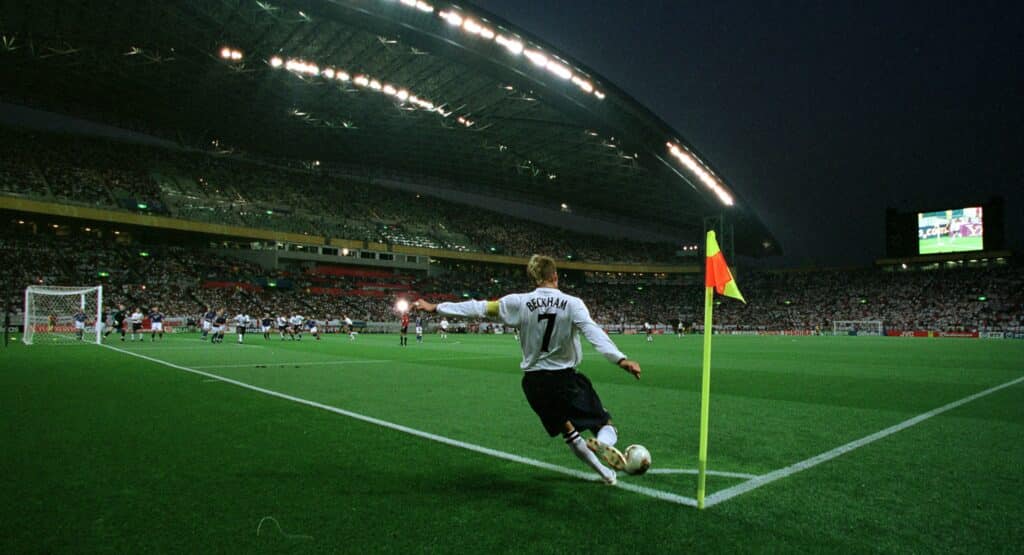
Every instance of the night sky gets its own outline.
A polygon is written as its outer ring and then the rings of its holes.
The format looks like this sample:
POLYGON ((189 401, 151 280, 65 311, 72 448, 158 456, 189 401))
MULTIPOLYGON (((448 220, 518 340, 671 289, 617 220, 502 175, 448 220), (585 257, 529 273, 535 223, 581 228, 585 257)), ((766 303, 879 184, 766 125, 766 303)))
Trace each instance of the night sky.
POLYGON ((884 256, 885 210, 890 207, 908 211, 953 208, 980 203, 997 194, 1006 200, 1007 242, 1019 252, 1024 232, 1024 2, 839 2, 683 1, 475 0, 476 4, 506 19, 594 69, 653 110, 705 154, 750 204, 782 243, 787 255, 774 262, 790 266, 865 264, 884 256))

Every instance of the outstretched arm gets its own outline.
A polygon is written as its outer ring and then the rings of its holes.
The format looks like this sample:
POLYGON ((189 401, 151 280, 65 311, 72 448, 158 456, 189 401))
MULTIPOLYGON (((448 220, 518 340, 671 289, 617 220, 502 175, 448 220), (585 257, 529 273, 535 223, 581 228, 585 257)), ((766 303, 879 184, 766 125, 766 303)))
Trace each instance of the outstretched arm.
POLYGON ((629 373, 639 380, 641 373, 640 365, 635 361, 628 359, 625 354, 621 352, 600 326, 591 319, 588 309, 582 303, 573 311, 573 322, 595 349, 609 361, 615 364, 629 373))
POLYGON ((447 302, 435 304, 422 299, 416 301, 411 305, 415 308, 430 312, 437 312, 444 315, 474 318, 495 318, 508 325, 518 326, 518 311, 517 295, 510 294, 496 301, 481 301, 447 302))

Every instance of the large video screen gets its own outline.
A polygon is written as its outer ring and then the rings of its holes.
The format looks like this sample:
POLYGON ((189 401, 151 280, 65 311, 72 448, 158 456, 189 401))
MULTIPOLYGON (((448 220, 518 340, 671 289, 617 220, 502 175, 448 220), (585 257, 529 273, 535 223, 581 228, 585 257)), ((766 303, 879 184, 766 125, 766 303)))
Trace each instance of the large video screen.
POLYGON ((918 250, 920 255, 941 253, 984 250, 982 207, 966 207, 968 208, 922 213, 918 213, 918 228, 919 246, 918 250))

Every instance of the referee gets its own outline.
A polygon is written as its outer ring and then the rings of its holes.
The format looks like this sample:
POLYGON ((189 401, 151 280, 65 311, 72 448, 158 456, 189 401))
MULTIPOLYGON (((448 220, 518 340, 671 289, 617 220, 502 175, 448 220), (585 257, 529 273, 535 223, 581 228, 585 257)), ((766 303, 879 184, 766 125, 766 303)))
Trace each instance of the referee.
POLYGON ((614 448, 617 439, 616 429, 611 425, 611 416, 606 410, 588 378, 575 369, 583 361, 579 331, 610 362, 640 379, 641 366, 625 356, 591 318, 588 309, 581 299, 561 292, 558 288, 558 275, 554 260, 550 257, 535 255, 528 262, 527 273, 537 286, 533 292, 507 295, 496 301, 472 301, 434 304, 421 299, 412 304, 414 308, 445 315, 472 318, 495 317, 507 325, 519 328, 523 358, 520 366, 523 371, 522 388, 529 403, 550 436, 561 434, 572 451, 599 474, 607 484, 613 485, 617 482, 615 470, 621 470, 625 464, 624 456, 614 448), (590 430, 597 438, 585 441, 580 436, 579 430, 590 430), (613 468, 602 465, 602 460, 613 468))

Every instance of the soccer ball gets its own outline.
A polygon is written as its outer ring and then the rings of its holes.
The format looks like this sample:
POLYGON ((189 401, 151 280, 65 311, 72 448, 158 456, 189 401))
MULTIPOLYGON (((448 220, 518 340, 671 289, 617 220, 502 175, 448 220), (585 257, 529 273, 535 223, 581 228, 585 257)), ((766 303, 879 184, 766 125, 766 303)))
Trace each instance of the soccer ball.
POLYGON ((626 461, 625 470, 628 474, 635 475, 641 475, 647 472, 651 465, 651 456, 648 450, 642 445, 635 444, 627 447, 624 453, 626 461))

